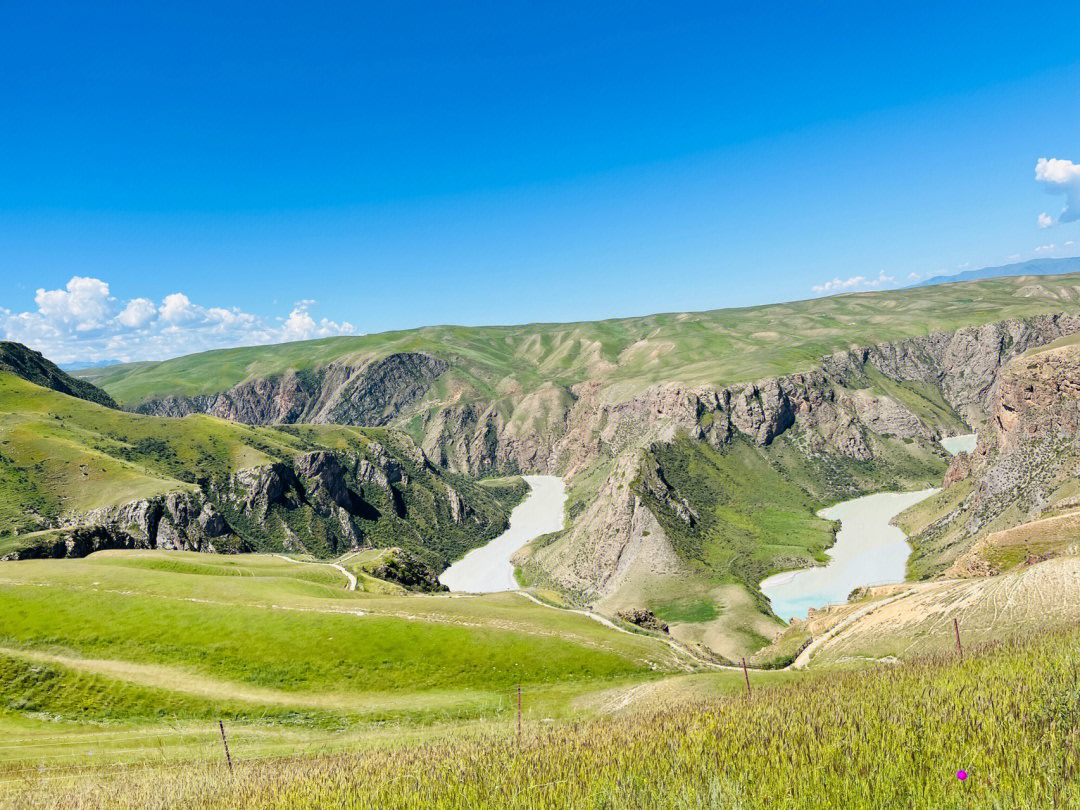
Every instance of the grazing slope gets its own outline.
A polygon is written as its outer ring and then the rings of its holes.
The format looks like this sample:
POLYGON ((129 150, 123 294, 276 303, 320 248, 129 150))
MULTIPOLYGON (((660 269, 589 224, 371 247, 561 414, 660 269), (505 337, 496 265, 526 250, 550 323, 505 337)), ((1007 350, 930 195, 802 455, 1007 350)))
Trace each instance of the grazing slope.
POLYGON ((169 548, 208 551, 285 550, 328 556, 361 546, 399 546, 435 570, 505 529, 510 508, 525 492, 521 481, 487 486, 431 467, 407 437, 395 431, 341 427, 254 428, 204 416, 170 420, 113 410, 36 385, 6 371, 0 374, 0 557, 78 556, 100 548, 169 548))
POLYGON ((70 376, 39 353, 17 343, 0 340, 0 372, 8 372, 34 384, 115 409, 116 404, 108 394, 90 383, 70 376))
POLYGON ((1080 802, 1075 751, 1080 739, 1075 652, 1080 632, 1070 628, 970 653, 961 660, 945 656, 867 672, 828 675, 786 688, 759 690, 751 697, 682 701, 679 705, 557 728, 527 722, 522 741, 504 727, 482 735, 393 750, 240 764, 234 778, 225 778, 223 764, 67 781, 62 787, 26 781, 14 796, 26 806, 65 808, 227 808, 239 810, 304 810, 331 806, 348 810, 427 807, 474 810, 556 808, 797 808, 852 807, 866 808, 1071 807, 1080 802))
MULTIPOLYGON (((556 718, 573 712, 576 701, 615 689, 694 669, 697 661, 654 635, 615 631, 582 615, 538 604, 515 594, 468 597, 414 594, 362 574, 356 591, 346 590, 346 577, 334 567, 264 555, 213 555, 173 551, 103 551, 82 559, 0 561, 0 732, 6 741, 30 738, 33 745, 0 747, 0 799, 28 765, 74 766, 219 756, 216 721, 224 717, 232 735, 234 756, 252 756, 311 747, 377 744, 475 721, 499 721, 512 716, 511 690, 522 684, 530 716, 556 718)), ((720 688, 737 687, 736 673, 724 674, 720 688)), ((339 561, 351 569, 366 552, 339 561)))

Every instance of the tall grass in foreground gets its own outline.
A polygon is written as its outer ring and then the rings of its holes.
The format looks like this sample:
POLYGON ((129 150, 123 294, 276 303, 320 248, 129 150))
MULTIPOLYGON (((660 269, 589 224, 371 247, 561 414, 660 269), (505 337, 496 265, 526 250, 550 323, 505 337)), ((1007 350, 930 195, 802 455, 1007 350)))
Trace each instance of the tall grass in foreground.
POLYGON ((894 667, 827 675, 786 688, 768 689, 754 696, 693 703, 606 720, 529 729, 518 743, 510 729, 506 734, 457 739, 397 751, 242 763, 231 778, 222 762, 166 772, 143 771, 123 777, 27 786, 9 798, 13 805, 65 808, 313 808, 864 808, 1009 808, 1080 807, 1077 750, 1080 714, 1080 630, 1070 628, 980 649, 961 661, 944 655, 894 667), (962 768, 969 776, 963 783, 955 775, 962 768))

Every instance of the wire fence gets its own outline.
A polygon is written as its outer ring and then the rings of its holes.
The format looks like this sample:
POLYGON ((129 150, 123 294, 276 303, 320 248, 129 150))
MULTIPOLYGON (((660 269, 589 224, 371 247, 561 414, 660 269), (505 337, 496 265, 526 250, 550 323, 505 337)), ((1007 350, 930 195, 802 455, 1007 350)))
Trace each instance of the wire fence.
MULTIPOLYGON (((109 772, 140 768, 180 768, 194 761, 219 761, 226 768, 230 759, 237 762, 263 758, 311 755, 326 755, 369 750, 380 745, 397 744, 434 737, 454 721, 453 716, 431 712, 427 726, 370 722, 345 730, 307 728, 242 721, 172 722, 150 728, 69 730, 0 738, 0 785, 17 781, 67 778, 88 770, 109 772)), ((544 723, 548 718, 529 718, 528 688, 516 687, 484 692, 489 700, 484 716, 471 718, 467 721, 476 732, 491 731, 520 736, 524 723, 544 723)))
MULTIPOLYGON (((198 722, 163 719, 150 728, 100 728, 31 732, 0 738, 0 785, 12 782, 65 779, 90 771, 105 773, 144 768, 167 769, 183 767, 194 762, 219 763, 223 769, 231 766, 230 760, 240 762, 265 758, 340 754, 433 739, 452 726, 457 730, 513 736, 555 721, 543 712, 557 704, 558 721, 573 721, 619 710, 642 696, 635 690, 648 690, 651 682, 615 684, 589 693, 594 699, 577 704, 541 685, 519 686, 485 691, 467 711, 428 709, 417 722, 360 720, 345 729, 321 728, 248 718, 221 722, 217 719, 198 722)), ((763 671, 750 668, 741 660, 734 673, 745 685, 745 693, 757 692, 755 681, 763 671)), ((962 656, 961 627, 951 619, 947 630, 956 634, 956 650, 962 656)), ((891 580, 860 586, 867 588, 902 584, 891 580)))

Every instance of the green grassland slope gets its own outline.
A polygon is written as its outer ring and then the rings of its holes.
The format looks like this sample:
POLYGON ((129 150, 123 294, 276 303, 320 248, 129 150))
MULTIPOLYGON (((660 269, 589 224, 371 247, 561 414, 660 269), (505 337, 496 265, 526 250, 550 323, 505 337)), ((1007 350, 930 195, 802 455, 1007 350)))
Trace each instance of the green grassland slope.
POLYGON ((308 372, 333 363, 357 366, 398 353, 423 352, 449 361, 453 374, 446 387, 462 390, 478 401, 487 398, 512 411, 522 398, 551 384, 560 388, 595 379, 617 388, 619 397, 629 397, 661 382, 721 385, 782 375, 811 368, 821 357, 856 346, 863 346, 1006 319, 1059 312, 1080 299, 1080 274, 1002 278, 927 288, 853 294, 748 308, 665 314, 592 322, 481 327, 436 326, 396 332, 208 352, 155 363, 140 363, 82 370, 76 375, 105 389, 126 408, 164 397, 216 394, 249 380, 275 378, 289 371, 308 372))
POLYGON ((43 387, 113 408, 117 407, 112 398, 102 390, 87 382, 70 376, 40 354, 20 344, 7 341, 0 341, 0 371, 6 371, 43 387))
POLYGON ((479 720, 502 721, 512 716, 511 691, 522 685, 529 717, 562 717, 584 696, 696 669, 695 660, 654 635, 615 631, 579 614, 540 605, 514 594, 468 597, 417 594, 366 578, 351 592, 343 573, 328 565, 264 555, 217 555, 182 552, 109 550, 81 559, 0 561, 0 736, 0 806, 6 788, 30 762, 55 766, 159 760, 166 746, 170 758, 205 757, 205 731, 224 718, 234 739, 234 755, 249 756, 313 745, 356 744, 479 720), (32 746, 9 745, 28 738, 32 746))
POLYGON ((895 808, 1072 807, 1080 803, 1075 752, 1080 740, 1075 653, 1080 633, 1073 626, 973 651, 851 673, 832 673, 789 686, 756 690, 753 695, 681 700, 572 724, 526 718, 520 738, 510 725, 382 750, 239 763, 231 776, 221 761, 170 769, 170 762, 116 774, 96 770, 55 781, 27 779, 10 783, 12 806, 65 808, 297 810, 331 807, 355 810, 426 807, 483 809, 588 808, 799 808, 854 807, 878 810, 895 808))
POLYGON ((496 535, 506 526, 510 507, 525 493, 521 482, 486 486, 430 466, 405 434, 389 430, 331 426, 255 428, 201 415, 172 420, 118 411, 42 387, 9 372, 0 372, 0 556, 65 556, 107 547, 152 547, 226 551, 257 550, 306 552, 323 557, 366 546, 401 547, 438 571, 456 556, 496 535))

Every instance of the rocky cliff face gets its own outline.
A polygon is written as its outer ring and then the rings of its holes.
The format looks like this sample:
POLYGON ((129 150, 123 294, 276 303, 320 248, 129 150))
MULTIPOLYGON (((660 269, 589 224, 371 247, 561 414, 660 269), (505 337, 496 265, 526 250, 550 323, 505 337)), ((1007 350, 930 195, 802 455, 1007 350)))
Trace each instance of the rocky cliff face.
MULTIPOLYGON (((554 583, 585 601, 591 601, 615 593, 634 579, 655 578, 678 574, 685 567, 665 535, 656 517, 634 491, 632 484, 638 475, 645 456, 641 451, 631 451, 620 456, 612 473, 603 484, 596 499, 556 542, 533 553, 531 559, 554 583)), ((516 559, 524 563, 528 549, 516 559)))
POLYGON ((146 402, 136 408, 137 412, 152 415, 178 417, 194 413, 203 413, 248 424, 261 425, 292 423, 338 424, 380 426, 390 423, 398 413, 423 397, 434 381, 450 367, 445 360, 421 353, 402 353, 356 366, 334 363, 309 374, 290 370, 278 378, 250 380, 221 393, 191 397, 170 397, 146 402))
POLYGON ((764 446, 793 425, 808 429, 815 449, 833 449, 851 458, 870 460, 870 450, 863 436, 863 429, 909 438, 936 438, 943 426, 898 399, 872 392, 868 374, 935 390, 951 410, 971 424, 980 424, 989 411, 991 386, 1001 365, 1026 350, 1080 330, 1077 316, 1057 315, 1007 321, 852 350, 827 357, 811 371, 720 388, 664 383, 627 398, 618 387, 596 379, 563 388, 551 383, 520 397, 462 402, 452 390, 443 401, 425 398, 435 381, 451 368, 446 360, 421 353, 397 354, 355 367, 333 364, 305 375, 292 371, 276 379, 251 380, 219 394, 151 401, 139 406, 138 411, 171 417, 200 412, 252 424, 308 422, 365 425, 419 425, 423 452, 439 467, 472 474, 491 470, 574 473, 602 455, 616 455, 625 449, 667 439, 682 429, 719 446, 737 432, 764 446))
MULTIPOLYGON (((1080 318, 1066 314, 1021 320, 1016 319, 844 352, 825 358, 816 370, 721 388, 680 386, 677 382, 658 385, 630 399, 617 399, 617 392, 595 380, 570 387, 564 402, 547 395, 543 412, 548 416, 529 431, 520 429, 520 419, 507 420, 495 410, 456 405, 444 409, 428 424, 425 453, 452 468, 474 472, 495 467, 572 474, 603 454, 615 455, 630 447, 666 440, 682 429, 719 447, 737 432, 764 446, 793 425, 808 430, 815 450, 833 449, 852 459, 870 460, 870 450, 862 435, 864 430, 907 438, 938 439, 943 425, 891 396, 872 393, 874 372, 891 381, 925 386, 939 393, 949 408, 970 424, 981 424, 991 408, 991 389, 1001 365, 1028 349, 1080 331, 1080 318)), ((517 409, 541 410, 526 398, 517 409)))
POLYGON ((1062 345, 1020 355, 1002 368, 989 393, 990 413, 973 454, 960 454, 952 463, 946 477, 947 487, 965 486, 964 495, 957 508, 942 506, 943 513, 912 539, 916 549, 914 558, 924 574, 936 573, 967 552, 978 539, 990 531, 997 531, 1026 523, 1073 498, 1074 483, 1080 471, 1080 346, 1067 341, 1062 345))
POLYGON ((362 450, 314 450, 284 461, 243 469, 221 479, 200 481, 196 487, 120 505, 64 515, 54 527, 11 554, 9 558, 80 556, 104 549, 161 549, 209 552, 270 551, 308 552, 323 558, 358 548, 406 545, 418 565, 440 570, 457 554, 496 535, 506 527, 510 504, 504 505, 486 489, 469 482, 450 482, 405 437, 397 435, 394 449, 375 441, 365 441, 362 450))
MULTIPOLYGON (((819 460, 823 470, 830 466, 829 456, 888 466, 889 459, 875 459, 876 436, 936 443, 946 427, 955 431, 961 415, 971 425, 980 425, 1000 410, 995 384, 1009 362, 1027 350, 1080 331, 1080 318, 1063 315, 1003 322, 844 352, 825 358, 817 370, 720 389, 658 385, 643 396, 616 404, 596 403, 597 392, 580 391, 567 416, 567 429, 550 453, 551 467, 580 468, 599 455, 610 454, 620 460, 592 506, 571 525, 561 541, 538 551, 533 560, 559 585, 589 601, 604 600, 617 592, 631 571, 670 573, 681 565, 661 527, 634 493, 633 481, 641 482, 661 506, 690 524, 695 516, 678 494, 667 490, 662 470, 653 470, 633 448, 667 443, 681 433, 719 448, 739 436, 764 447, 789 430, 797 434, 799 452, 819 460), (926 396, 936 393, 945 409, 934 410, 926 396)), ((1067 407, 1043 412, 1042 421, 1072 428, 1077 414, 1067 407)), ((952 479, 958 480, 968 473, 958 465, 952 479)), ((1064 384, 1059 375, 1049 386, 1058 391, 1064 384)))
POLYGON ((1001 454, 1010 454, 1032 440, 1073 439, 1080 430, 1080 346, 1068 345, 1038 352, 1009 364, 1000 375, 993 400, 992 425, 1001 454))

